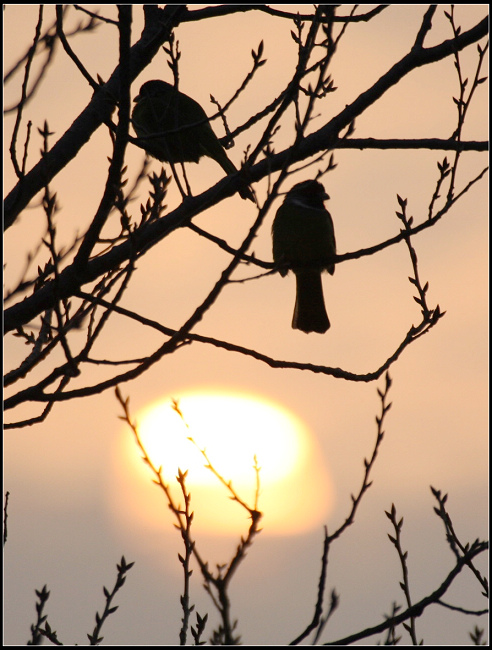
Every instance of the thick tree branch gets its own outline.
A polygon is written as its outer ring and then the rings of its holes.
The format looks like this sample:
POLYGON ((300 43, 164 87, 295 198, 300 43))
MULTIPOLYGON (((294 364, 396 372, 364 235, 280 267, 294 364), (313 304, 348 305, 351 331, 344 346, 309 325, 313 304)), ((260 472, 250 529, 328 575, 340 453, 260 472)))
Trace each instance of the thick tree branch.
POLYGON ((380 139, 379 138, 344 138, 339 140, 333 148, 336 149, 379 149, 377 150, 419 149, 449 151, 474 151, 481 152, 488 151, 489 145, 488 141, 459 141, 447 139, 435 138, 402 139, 398 138, 380 139))
MULTIPOLYGON (((315 13, 305 14, 301 14, 283 11, 272 7, 268 5, 256 4, 248 4, 244 5, 236 4, 229 4, 225 5, 214 5, 201 9, 189 11, 181 22, 189 22, 201 20, 207 18, 213 18, 251 11, 260 11, 275 17, 284 18, 294 21, 298 19, 311 22, 315 19, 315 13)), ((343 23, 346 22, 366 22, 385 9, 390 5, 380 5, 363 14, 351 16, 333 15, 329 19, 325 18, 326 22, 330 21, 343 23)), ((317 20, 323 21, 322 14, 317 20)))

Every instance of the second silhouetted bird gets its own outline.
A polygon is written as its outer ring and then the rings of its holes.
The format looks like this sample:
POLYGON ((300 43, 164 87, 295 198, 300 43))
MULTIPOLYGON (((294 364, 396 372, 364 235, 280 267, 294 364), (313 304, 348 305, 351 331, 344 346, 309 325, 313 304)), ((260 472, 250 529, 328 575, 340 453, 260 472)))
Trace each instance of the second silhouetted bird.
MULTIPOLYGON (((238 171, 230 160, 211 127, 205 112, 199 103, 162 80, 152 80, 143 84, 135 100, 136 104, 132 114, 132 120, 135 131, 147 153, 161 161, 176 163, 193 162, 197 163, 201 157, 207 156, 215 160, 228 175, 238 171)), ((255 201, 251 190, 247 187, 239 190, 241 197, 255 201)))
POLYGON ((284 277, 290 269, 296 275, 296 300, 292 324, 292 328, 307 332, 325 333, 330 326, 324 303, 321 274, 325 270, 333 275, 335 268, 336 245, 333 222, 330 213, 324 208, 324 200, 329 198, 322 184, 312 179, 296 184, 287 194, 275 217, 272 228, 274 262, 278 265, 280 274, 284 277))

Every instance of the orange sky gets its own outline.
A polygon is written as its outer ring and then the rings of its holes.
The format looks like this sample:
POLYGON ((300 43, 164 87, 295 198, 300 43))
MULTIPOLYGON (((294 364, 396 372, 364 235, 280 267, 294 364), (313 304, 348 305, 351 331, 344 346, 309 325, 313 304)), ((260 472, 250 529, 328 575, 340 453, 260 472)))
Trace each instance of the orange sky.
MULTIPOLYGON (((354 631, 353 610, 357 611, 357 629, 379 622, 394 600, 403 603, 397 557, 385 534, 392 531, 384 514, 393 501, 405 519, 404 542, 410 553, 415 600, 435 589, 453 565, 428 485, 449 493, 449 509, 464 542, 486 535, 488 455, 488 255, 487 180, 481 181, 438 225, 414 238, 422 279, 429 282, 429 303, 447 312, 440 324, 405 351, 390 371, 394 381, 384 443, 356 523, 330 555, 329 586, 342 594, 342 605, 325 640, 354 631)), ((118 600, 120 608, 104 631, 105 643, 171 644, 178 641, 181 577, 178 564, 167 561, 181 549, 164 502, 155 529, 142 528, 137 518, 118 516, 126 507, 125 494, 147 494, 159 510, 157 490, 140 471, 127 477, 115 468, 131 434, 118 418, 122 411, 111 390, 100 396, 57 405, 45 424, 5 434, 5 490, 12 492, 5 569, 5 643, 25 644, 34 618, 34 590, 48 583, 50 621, 65 643, 84 643, 96 610, 103 608, 101 585, 110 586, 121 555, 136 563, 118 600)), ((242 345, 278 359, 322 364, 360 373, 376 370, 421 316, 408 277, 413 270, 403 242, 375 256, 338 264, 335 275, 324 278, 325 299, 332 326, 327 335, 306 334, 291 329, 295 278, 275 276, 228 285, 196 331, 242 345)), ((372 452, 382 379, 369 384, 344 381, 303 371, 274 369, 252 359, 196 343, 161 361, 136 381, 121 387, 136 414, 163 397, 211 387, 257 395, 292 412, 309 432, 333 490, 325 522, 331 531, 343 522, 362 479, 363 461, 372 452)), ((211 113, 210 93, 225 103, 251 65, 250 50, 264 39, 267 63, 228 115, 232 129, 281 92, 297 55, 289 23, 254 11, 202 23, 189 23, 179 26, 181 87, 211 113)), ((417 222, 425 219, 436 180, 443 151, 335 151, 336 169, 324 178, 340 254, 375 244, 399 232, 397 193, 408 199, 408 209, 417 222)), ((233 608, 245 643, 285 643, 298 634, 313 614, 324 528, 321 522, 299 535, 274 536, 265 527, 234 581, 233 608)), ((178 231, 143 257, 122 305, 170 327, 179 327, 211 289, 230 258, 189 231, 178 231)), ((412 73, 357 120, 355 137, 449 137, 456 125, 457 74, 450 59, 412 73)), ((424 9, 416 5, 391 7, 369 23, 350 26, 333 62, 332 74, 338 89, 321 106, 312 130, 320 126, 379 78, 413 43, 424 9)), ((99 129, 74 162, 51 183, 63 210, 57 215, 58 239, 65 242, 89 225, 105 184, 110 143, 107 131, 99 129)), ((55 143, 89 101, 90 88, 61 50, 25 119, 33 119, 32 151, 27 168, 35 163, 41 143, 36 130, 47 118, 55 143)), ((96 357, 142 357, 162 344, 162 336, 116 317, 101 338, 96 357)), ((5 287, 15 285, 24 261, 45 226, 40 209, 26 210, 4 237, 5 287)), ((241 243, 256 215, 253 205, 234 196, 198 217, 196 223, 234 245, 241 243)), ((106 26, 72 41, 91 74, 107 78, 117 63, 117 30, 106 26)), ((30 45, 38 12, 35 6, 8 5, 4 13, 5 69, 30 45)), ((465 643, 471 622, 435 609, 417 623, 426 643, 465 643)), ((489 121, 486 85, 479 88, 465 128, 464 139, 485 140, 489 121)), ((223 178, 215 161, 203 160, 187 172, 196 194, 223 178)), ((220 562, 230 558, 243 529, 226 539, 207 534, 200 542, 220 562)), ((463 154, 457 185, 461 188, 487 164, 484 153, 463 154)), ((453 594, 454 604, 482 609, 477 587, 466 577, 453 594)), ((172 77, 161 52, 131 87, 133 97, 145 80, 172 77)), ((22 340, 7 336, 4 349, 6 369, 14 368, 27 352, 22 340)), ((271 260, 271 212, 252 248, 260 259, 271 260)), ((455 10, 464 31, 485 14, 485 5, 462 5, 455 10)), ((228 154, 237 165, 247 145, 260 135, 259 129, 240 136, 228 154)), ((5 118, 5 190, 14 184, 8 153, 13 116, 5 118)), ((451 35, 439 6, 430 45, 451 35)), ((142 150, 128 146, 128 177, 133 180, 142 160, 142 150)), ((197 577, 193 597, 201 614, 212 609, 197 577)), ((276 135, 275 149, 280 152, 292 139, 292 119, 276 135)), ((475 73, 476 46, 461 55, 469 78, 475 73)), ((100 369, 72 383, 74 388, 107 376, 100 369)), ((142 30, 141 6, 134 6, 134 42, 142 30)), ((129 207, 137 219, 149 185, 141 185, 139 200, 129 207)), ((18 95, 19 80, 4 88, 6 106, 18 95)), ((284 189, 315 174, 315 166, 288 180, 284 189)), ((21 419, 39 411, 30 405, 5 419, 21 419)), ((167 200, 170 210, 178 204, 179 196, 172 182, 167 200)), ((255 268, 239 267, 235 278, 256 275, 255 268)), ((254 186, 261 200, 265 199, 266 180, 254 186)), ((83 333, 75 336, 74 345, 83 345, 83 333)), ((101 12, 113 16, 113 5, 101 12)))

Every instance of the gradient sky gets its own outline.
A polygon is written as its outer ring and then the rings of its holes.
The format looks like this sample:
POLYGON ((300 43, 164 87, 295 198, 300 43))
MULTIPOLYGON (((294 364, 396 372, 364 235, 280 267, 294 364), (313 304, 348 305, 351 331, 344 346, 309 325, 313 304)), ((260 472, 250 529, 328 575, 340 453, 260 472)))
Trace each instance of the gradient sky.
MULTIPOLYGON (((429 303, 447 313, 438 325, 406 350, 390 371, 393 381, 385 438, 355 524, 331 547, 327 589, 336 588, 342 599, 321 641, 329 641, 381 622, 395 601, 403 605, 399 561, 386 535, 393 532, 384 512, 394 504, 404 520, 403 545, 409 553, 410 580, 414 602, 437 588, 454 564, 429 486, 450 494, 447 506, 462 542, 487 535, 488 426, 488 183, 483 179, 434 227, 414 238, 422 280, 429 282, 429 303)), ((44 424, 5 433, 4 491, 11 492, 5 558, 5 644, 26 644, 35 615, 35 589, 49 585, 48 620, 64 644, 86 643, 97 611, 104 609, 102 586, 112 588, 121 556, 136 562, 115 602, 120 607, 103 628, 104 643, 118 645, 178 643, 182 576, 176 553, 183 551, 164 500, 146 472, 131 459, 132 433, 118 418, 122 411, 111 390, 97 397, 58 404, 44 424)), ((305 430, 319 467, 294 480, 300 495, 321 515, 308 528, 281 534, 266 525, 231 584, 232 611, 245 644, 285 644, 298 635, 312 618, 319 575, 324 523, 332 531, 344 521, 363 477, 363 460, 372 453, 383 378, 374 383, 350 382, 304 371, 275 369, 238 354, 195 343, 162 360, 136 381, 120 387, 136 417, 154 403, 193 391, 231 392, 255 396, 292 414, 305 430)), ((359 373, 376 370, 421 317, 408 278, 413 269, 403 242, 379 254, 338 265, 334 276, 324 278, 325 298, 332 326, 324 336, 293 331, 290 326, 294 301, 294 278, 277 275, 228 286, 195 331, 260 351, 274 358, 328 365, 359 373)), ((209 21, 180 25, 176 33, 182 53, 180 87, 211 113, 210 92, 223 103, 231 96, 251 65, 250 50, 264 40, 266 64, 228 115, 232 129, 279 94, 289 77, 296 57, 290 22, 253 11, 209 21)), ((336 169, 324 178, 340 254, 394 237, 399 230, 397 194, 408 199, 408 209, 418 223, 425 218, 431 197, 444 151, 335 151, 336 169)), ((229 258, 193 233, 178 231, 143 257, 121 305, 171 327, 179 327, 213 286, 229 258)), ((371 85, 412 46, 424 12, 423 5, 391 7, 368 23, 350 25, 333 62, 332 73, 337 91, 328 96, 311 128, 316 129, 371 85)), ((457 75, 451 58, 413 72, 357 120, 355 137, 400 138, 449 137, 456 125, 457 75)), ((58 237, 65 242, 88 226, 104 187, 111 144, 106 129, 97 131, 74 162, 51 183, 63 210, 57 215, 58 237)), ((34 120, 29 169, 35 162, 42 142, 36 130, 47 119, 57 141, 89 101, 92 91, 61 49, 25 118, 34 120)), ((5 287, 13 287, 45 224, 38 208, 25 211, 4 238, 5 287)), ((144 356, 162 344, 162 336, 116 317, 101 338, 97 355, 115 358, 144 356)), ((468 644, 468 631, 487 622, 433 606, 417 622, 417 632, 426 644, 468 644)), ((235 196, 199 216, 195 222, 234 245, 242 241, 256 215, 253 205, 235 196)), ((73 40, 73 48, 92 74, 107 79, 117 63, 117 29, 103 26, 73 40)), ((38 6, 7 5, 3 15, 6 71, 32 43, 38 6)), ((233 534, 217 534, 204 528, 197 543, 212 563, 229 561, 247 522, 233 534)), ((486 140, 488 117, 486 84, 479 87, 464 130, 464 139, 486 140)), ((469 609, 485 609, 477 582, 463 573, 444 600, 469 609)), ((187 171, 196 194, 223 178, 217 163, 205 159, 187 171)), ((462 188, 486 166, 485 154, 463 154, 457 185, 462 188)), ((149 78, 172 79, 162 51, 132 85, 132 97, 149 78)), ((195 567, 192 598, 198 612, 218 620, 195 567)), ((22 341, 8 335, 4 348, 6 369, 16 367, 28 350, 22 341)), ((466 30, 486 14, 485 4, 456 7, 457 22, 466 30)), ((252 248, 260 259, 271 260, 271 212, 252 248)), ((428 45, 452 36, 443 6, 438 8, 428 45)), ((15 185, 8 152, 14 116, 5 118, 5 190, 15 185)), ((259 129, 239 137, 228 155, 238 165, 249 142, 255 143, 259 129)), ((133 180, 143 159, 142 150, 128 146, 128 177, 133 180)), ((478 50, 473 46, 461 55, 466 76, 474 76, 478 50)), ((292 139, 292 119, 276 135, 275 149, 280 152, 292 139)), ((19 96, 19 76, 3 90, 7 107, 19 96)), ((130 209, 137 218, 149 186, 144 183, 130 209)), ((39 409, 30 405, 5 418, 9 422, 34 415, 39 409)), ((142 29, 142 8, 134 6, 133 43, 142 29)), ((316 165, 288 180, 284 189, 315 174, 316 165)), ((171 209, 179 203, 179 195, 173 182, 166 201, 171 209)), ((106 375, 99 368, 79 381, 94 383, 106 375)), ((256 275, 255 268, 240 267, 235 278, 256 275)), ((261 199, 265 197, 266 180, 254 186, 261 199)), ((101 13, 114 17, 114 6, 104 6, 101 13)), ((72 9, 68 26, 80 19, 72 9)), ((75 336, 74 345, 83 345, 82 334, 75 336)))

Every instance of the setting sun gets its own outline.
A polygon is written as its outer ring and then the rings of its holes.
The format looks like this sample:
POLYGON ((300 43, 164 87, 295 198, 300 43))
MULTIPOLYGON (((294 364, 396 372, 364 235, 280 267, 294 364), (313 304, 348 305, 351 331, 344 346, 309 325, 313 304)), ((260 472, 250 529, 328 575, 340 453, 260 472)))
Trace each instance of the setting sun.
MULTIPOLYGON (((258 509, 263 513, 262 525, 266 532, 280 534, 294 534, 304 532, 326 522, 332 500, 327 471, 320 462, 314 439, 305 425, 294 415, 283 407, 256 395, 233 393, 221 390, 196 390, 167 397, 137 414, 136 420, 141 441, 155 467, 161 467, 165 482, 174 488, 177 470, 188 471, 186 486, 191 493, 195 528, 214 534, 241 533, 247 520, 248 513, 231 499, 227 489, 207 466, 207 459, 226 483, 230 482, 242 500, 254 509, 259 475, 258 509)), ((151 473, 143 461, 129 429, 125 434, 124 463, 120 458, 117 467, 133 465, 135 480, 151 480, 151 473)), ((155 502, 149 507, 148 499, 133 492, 131 501, 142 515, 152 521, 156 516, 155 502)))

